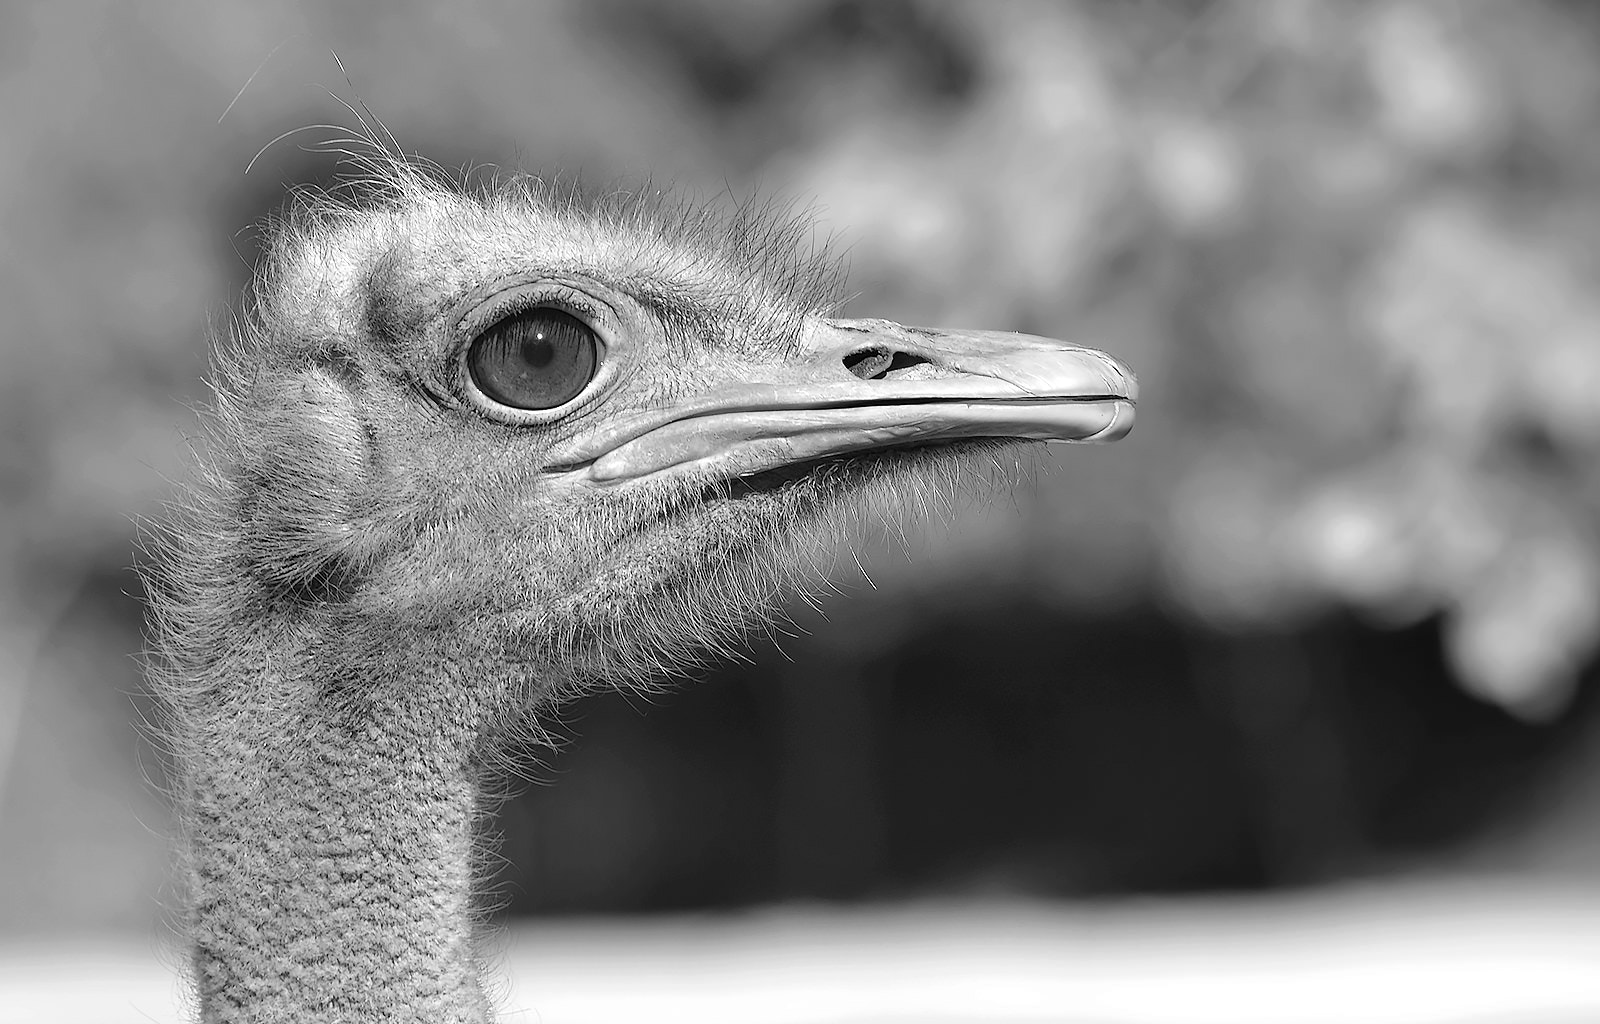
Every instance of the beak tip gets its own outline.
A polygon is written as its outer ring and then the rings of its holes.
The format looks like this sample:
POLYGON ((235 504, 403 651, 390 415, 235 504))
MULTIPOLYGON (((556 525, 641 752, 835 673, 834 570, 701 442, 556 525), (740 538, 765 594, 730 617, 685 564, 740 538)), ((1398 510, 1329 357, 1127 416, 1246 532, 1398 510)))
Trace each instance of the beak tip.
POLYGON ((1136 407, 1132 400, 1121 398, 1110 401, 1109 417, 1099 429, 1073 436, 1066 434, 1047 439, 1053 443, 1090 444, 1107 444, 1121 440, 1131 432, 1136 418, 1136 407))
POLYGON ((1136 375, 1127 365, 1114 357, 1102 352, 1098 354, 1108 363, 1114 390, 1131 405, 1137 404, 1139 387, 1136 375))
POLYGON ((1134 425, 1136 417, 1136 399, 1137 385, 1130 379, 1130 397, 1125 401, 1117 401, 1112 421, 1096 440, 1107 442, 1120 440, 1130 433, 1134 425))

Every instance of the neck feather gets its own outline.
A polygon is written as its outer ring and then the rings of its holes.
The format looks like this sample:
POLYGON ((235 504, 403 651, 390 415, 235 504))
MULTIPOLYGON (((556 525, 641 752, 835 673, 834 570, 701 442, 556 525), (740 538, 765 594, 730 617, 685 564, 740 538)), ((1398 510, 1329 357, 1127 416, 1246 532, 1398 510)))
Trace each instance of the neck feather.
POLYGON ((210 721, 188 760, 193 769, 183 786, 184 820, 188 831, 191 934, 204 1022, 480 1022, 489 1019, 473 946, 472 828, 480 793, 473 758, 476 727, 454 689, 437 680, 396 680, 366 692, 359 703, 341 700, 336 713, 328 708, 331 679, 277 675, 267 669, 253 679, 218 680, 221 689, 257 695, 210 721))

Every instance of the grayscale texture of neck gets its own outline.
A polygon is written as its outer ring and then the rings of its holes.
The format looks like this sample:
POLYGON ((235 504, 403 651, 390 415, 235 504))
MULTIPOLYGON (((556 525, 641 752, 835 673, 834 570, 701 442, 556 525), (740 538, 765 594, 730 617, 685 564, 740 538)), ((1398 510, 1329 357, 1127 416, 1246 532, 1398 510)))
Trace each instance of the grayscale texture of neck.
POLYGON ((435 680, 393 680, 355 701, 330 702, 339 682, 296 670, 294 657, 281 666, 261 665, 254 677, 229 680, 228 692, 248 694, 189 738, 191 771, 181 783, 179 801, 188 841, 189 930, 204 1022, 481 1022, 489 1019, 473 943, 473 829, 479 801, 478 770, 473 763, 476 725, 458 691, 435 680))

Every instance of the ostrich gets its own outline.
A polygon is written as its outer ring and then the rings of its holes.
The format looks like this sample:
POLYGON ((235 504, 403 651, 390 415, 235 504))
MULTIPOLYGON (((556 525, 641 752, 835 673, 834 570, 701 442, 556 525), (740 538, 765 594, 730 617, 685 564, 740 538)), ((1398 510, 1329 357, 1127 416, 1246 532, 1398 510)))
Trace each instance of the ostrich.
POLYGON ((197 479, 163 523, 149 574, 154 679, 175 776, 188 937, 203 1021, 481 1022, 491 1018, 475 946, 475 880, 488 780, 555 701, 592 686, 646 686, 738 641, 786 587, 804 583, 841 529, 865 508, 894 511, 973 475, 1005 439, 1114 441, 1132 426, 1135 378, 1113 359, 1087 348, 1011 333, 929 330, 876 319, 834 319, 835 263, 803 246, 804 231, 750 211, 719 217, 643 197, 577 201, 526 177, 472 185, 397 158, 356 189, 298 196, 273 226, 247 302, 217 354, 197 479))

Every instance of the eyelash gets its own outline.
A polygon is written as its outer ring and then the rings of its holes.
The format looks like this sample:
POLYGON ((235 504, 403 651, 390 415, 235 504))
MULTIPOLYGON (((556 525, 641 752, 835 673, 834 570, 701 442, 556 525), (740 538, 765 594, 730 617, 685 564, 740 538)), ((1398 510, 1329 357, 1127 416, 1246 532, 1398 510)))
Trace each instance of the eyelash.
POLYGON ((558 309, 582 320, 599 334, 596 324, 601 320, 599 309, 587 301, 570 295, 560 293, 531 295, 525 293, 513 296, 496 304, 485 314, 473 316, 474 328, 469 330, 464 320, 458 327, 463 339, 461 347, 469 346, 483 331, 506 318, 542 306, 548 306, 558 309))

